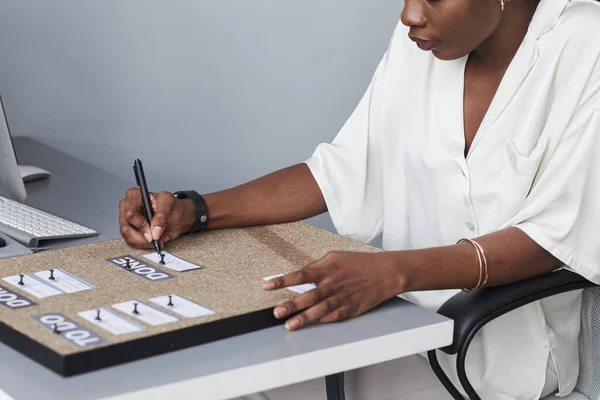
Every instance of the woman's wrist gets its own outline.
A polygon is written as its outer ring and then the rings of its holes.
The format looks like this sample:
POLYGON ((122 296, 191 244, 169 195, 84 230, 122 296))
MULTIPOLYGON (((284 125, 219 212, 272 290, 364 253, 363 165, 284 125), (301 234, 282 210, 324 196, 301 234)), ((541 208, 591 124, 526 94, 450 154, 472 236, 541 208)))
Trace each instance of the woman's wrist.
POLYGON ((478 280, 478 266, 475 252, 469 244, 462 243, 455 245, 417 250, 395 251, 387 252, 392 267, 395 287, 397 294, 416 291, 453 289, 467 287, 478 280))
POLYGON ((405 252, 399 251, 391 251, 385 252, 373 253, 374 261, 374 265, 378 266, 377 279, 381 279, 386 282, 384 294, 386 298, 390 298, 399 294, 409 291, 411 277, 409 273, 412 269, 406 267, 406 259, 405 252))
POLYGON ((182 214, 182 220, 181 224, 182 234, 189 232, 192 228, 195 222, 196 216, 196 211, 193 202, 190 198, 185 198, 187 199, 183 199, 177 200, 181 206, 182 214))

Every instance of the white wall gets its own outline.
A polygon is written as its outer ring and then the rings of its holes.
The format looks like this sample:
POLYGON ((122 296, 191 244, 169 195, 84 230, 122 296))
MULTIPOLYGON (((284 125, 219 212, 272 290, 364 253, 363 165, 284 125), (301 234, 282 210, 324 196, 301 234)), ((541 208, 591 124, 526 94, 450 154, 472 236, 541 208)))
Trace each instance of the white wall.
POLYGON ((0 0, 0 87, 13 133, 32 135, 131 180, 133 158, 142 157, 152 190, 193 188, 205 193, 234 185, 308 158, 318 143, 331 140, 361 97, 398 21, 403 1, 399 0, 21 0, 0 0))

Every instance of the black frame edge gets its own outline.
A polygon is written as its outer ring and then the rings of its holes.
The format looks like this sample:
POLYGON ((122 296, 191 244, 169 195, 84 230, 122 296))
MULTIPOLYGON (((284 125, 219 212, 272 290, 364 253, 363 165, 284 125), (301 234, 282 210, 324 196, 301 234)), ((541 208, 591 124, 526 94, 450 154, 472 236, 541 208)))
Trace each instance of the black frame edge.
POLYGON ((240 335, 283 324, 286 320, 277 320, 273 315, 273 307, 201 324, 120 343, 104 346, 73 354, 64 357, 64 367, 61 372, 54 370, 64 376, 73 376, 109 367, 149 358, 158 355, 240 335))
POLYGON ((66 370, 65 357, 19 331, 0 321, 0 341, 20 353, 59 374, 64 375, 66 370))

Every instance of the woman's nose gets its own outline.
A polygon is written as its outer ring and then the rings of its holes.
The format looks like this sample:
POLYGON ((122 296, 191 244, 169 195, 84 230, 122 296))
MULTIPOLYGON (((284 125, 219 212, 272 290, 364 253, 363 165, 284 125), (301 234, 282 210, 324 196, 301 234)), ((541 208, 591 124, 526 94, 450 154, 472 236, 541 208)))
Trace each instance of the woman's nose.
POLYGON ((405 5, 403 11, 401 15, 401 20, 404 25, 408 27, 416 27, 421 28, 425 26, 427 22, 427 20, 423 11, 423 4, 424 0, 405 0, 405 5))

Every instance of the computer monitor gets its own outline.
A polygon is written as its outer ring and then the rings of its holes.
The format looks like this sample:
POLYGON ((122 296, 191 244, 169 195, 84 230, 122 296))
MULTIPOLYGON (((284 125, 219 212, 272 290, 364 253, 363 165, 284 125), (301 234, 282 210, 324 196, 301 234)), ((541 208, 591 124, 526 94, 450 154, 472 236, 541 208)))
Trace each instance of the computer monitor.
POLYGON ((17 160, 16 152, 15 151, 1 96, 0 97, 0 195, 22 202, 26 199, 26 191, 20 169, 17 160))

